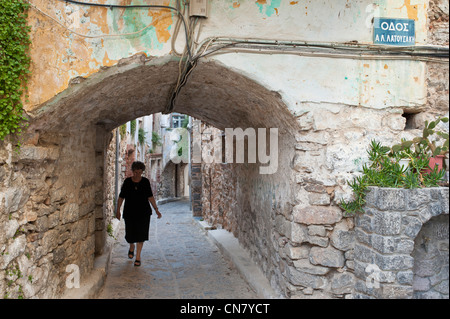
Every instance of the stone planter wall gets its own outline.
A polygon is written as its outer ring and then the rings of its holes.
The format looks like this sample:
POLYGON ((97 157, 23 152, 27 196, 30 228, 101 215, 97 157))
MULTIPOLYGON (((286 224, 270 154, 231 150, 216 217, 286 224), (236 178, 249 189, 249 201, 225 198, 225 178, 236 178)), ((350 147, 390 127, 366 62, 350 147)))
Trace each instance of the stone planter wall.
POLYGON ((366 214, 357 216, 355 220, 355 234, 356 239, 354 257, 356 281, 355 285, 354 298, 400 299, 411 298, 448 298, 448 255, 449 239, 448 234, 449 188, 438 188, 407 190, 403 189, 385 189, 372 187, 367 195, 366 214))

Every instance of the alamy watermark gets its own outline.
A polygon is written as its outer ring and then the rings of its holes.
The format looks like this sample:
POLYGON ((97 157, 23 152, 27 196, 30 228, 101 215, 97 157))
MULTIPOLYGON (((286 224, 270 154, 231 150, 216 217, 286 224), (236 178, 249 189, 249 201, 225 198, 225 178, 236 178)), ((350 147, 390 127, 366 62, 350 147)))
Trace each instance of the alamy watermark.
POLYGON ((370 264, 365 268, 365 272, 369 274, 366 279, 366 287, 370 289, 380 289, 381 272, 380 268, 376 265, 374 264, 370 264))
POLYGON ((68 275, 66 279, 66 287, 69 289, 76 288, 80 288, 80 270, 78 265, 74 264, 71 264, 67 265, 65 270, 68 275))
MULTIPOLYGON (((192 150, 191 159, 192 163, 205 163, 209 164, 216 163, 235 163, 262 164, 259 168, 259 173, 263 175, 273 174, 277 172, 278 168, 279 142, 278 136, 279 132, 278 128, 272 128, 268 129, 264 128, 246 128, 245 130, 241 128, 226 128, 223 135, 211 133, 208 139, 210 148, 209 152, 202 150, 202 134, 198 133, 192 142, 192 150), (247 161, 244 160, 247 155, 247 161), (247 152, 245 146, 247 144, 247 152)), ((188 147, 182 147, 171 154, 171 160, 176 164, 189 162, 189 154, 188 147)), ((190 132, 186 129, 181 129, 176 132, 173 140, 177 140, 177 144, 187 146, 190 132)), ((208 135, 203 132, 203 136, 208 135)))

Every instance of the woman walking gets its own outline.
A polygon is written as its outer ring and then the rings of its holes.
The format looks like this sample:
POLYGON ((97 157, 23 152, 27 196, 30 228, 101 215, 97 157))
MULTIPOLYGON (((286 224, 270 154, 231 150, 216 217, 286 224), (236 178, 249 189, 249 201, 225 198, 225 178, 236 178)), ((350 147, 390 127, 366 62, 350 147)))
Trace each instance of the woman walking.
POLYGON ((159 211, 151 189, 150 183, 148 179, 142 176, 145 169, 145 164, 141 162, 133 162, 132 169, 133 176, 125 179, 120 192, 117 207, 116 218, 120 220, 121 216, 120 210, 123 202, 125 199, 125 204, 123 212, 123 217, 125 221, 125 239, 130 245, 128 256, 132 260, 136 248, 136 257, 134 265, 141 266, 141 253, 144 242, 149 239, 149 234, 150 218, 152 214, 150 202, 159 218, 163 217, 159 211))

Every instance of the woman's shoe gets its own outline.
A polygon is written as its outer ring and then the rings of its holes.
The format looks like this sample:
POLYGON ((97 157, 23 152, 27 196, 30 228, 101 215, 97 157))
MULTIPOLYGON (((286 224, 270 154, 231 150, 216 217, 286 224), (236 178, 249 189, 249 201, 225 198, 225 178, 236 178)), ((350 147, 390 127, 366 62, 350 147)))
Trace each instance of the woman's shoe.
POLYGON ((131 259, 134 257, 134 251, 129 251, 128 254, 128 258, 131 259))
POLYGON ((138 267, 141 266, 141 261, 139 260, 135 260, 134 265, 134 266, 138 267))

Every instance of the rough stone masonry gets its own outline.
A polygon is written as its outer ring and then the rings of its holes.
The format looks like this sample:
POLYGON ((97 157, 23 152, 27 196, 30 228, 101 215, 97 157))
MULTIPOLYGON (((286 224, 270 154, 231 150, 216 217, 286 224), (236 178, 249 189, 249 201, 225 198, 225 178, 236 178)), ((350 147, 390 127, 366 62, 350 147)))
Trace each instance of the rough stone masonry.
POLYGON ((355 298, 402 299, 449 299, 449 238, 448 234, 449 220, 449 187, 437 188, 408 190, 404 189, 384 189, 371 187, 367 196, 366 215, 357 216, 355 229, 356 239, 354 252, 355 256, 355 298))

